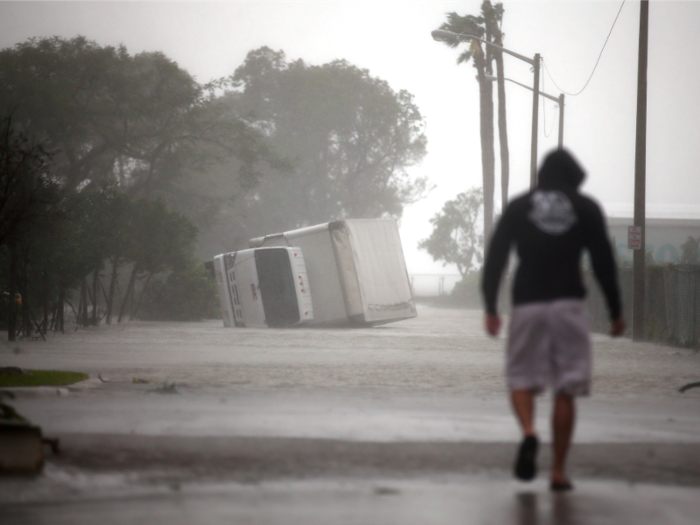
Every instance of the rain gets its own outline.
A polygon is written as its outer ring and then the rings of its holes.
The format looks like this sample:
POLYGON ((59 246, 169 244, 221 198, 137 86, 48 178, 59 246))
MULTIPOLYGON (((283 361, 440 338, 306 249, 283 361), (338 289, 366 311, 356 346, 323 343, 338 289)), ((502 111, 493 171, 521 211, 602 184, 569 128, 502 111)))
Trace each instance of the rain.
MULTIPOLYGON (((496 1, 242 1, 219 2, 0 2, 0 97, 5 151, 20 152, 0 159, 3 180, 27 173, 15 194, 0 188, 0 400, 4 424, 40 427, 31 476, 11 474, 15 427, 0 434, 0 511, 6 523, 219 523, 224 519, 238 523, 696 523, 700 480, 700 353, 700 269, 699 99, 700 67, 694 57, 700 2, 649 0, 645 192, 646 315, 641 340, 633 336, 635 213, 640 29, 640 1, 504 1, 501 26, 504 64, 508 154, 498 130, 499 90, 492 84, 491 168, 486 163, 475 40, 443 42, 432 33, 456 15, 476 15, 496 1), (562 143, 587 172, 580 191, 601 205, 616 263, 627 327, 623 337, 611 338, 608 311, 588 258, 582 264, 592 327, 593 379, 590 397, 580 400, 568 467, 575 489, 562 494, 550 489, 552 392, 539 396, 535 420, 541 442, 538 477, 526 483, 512 477, 520 431, 509 402, 504 370, 512 275, 505 277, 498 304, 506 323, 498 337, 487 336, 480 286, 485 246, 501 216, 505 198, 514 199, 531 189, 531 171, 562 143), (235 267, 218 262, 284 245, 293 262, 296 235, 321 226, 337 244, 304 247, 305 267, 292 265, 294 322, 269 322, 271 306, 259 310, 262 321, 236 320, 232 284, 265 302, 256 274, 221 277, 235 267), (338 247, 337 225, 381 224, 392 236, 338 247), (82 372, 88 379, 66 384, 4 386, 37 370, 82 372), (465 222, 461 234, 438 235, 451 209, 465 222), (533 82, 537 57, 539 90, 533 158, 533 82)), ((285 284, 276 273, 269 287, 285 284)))

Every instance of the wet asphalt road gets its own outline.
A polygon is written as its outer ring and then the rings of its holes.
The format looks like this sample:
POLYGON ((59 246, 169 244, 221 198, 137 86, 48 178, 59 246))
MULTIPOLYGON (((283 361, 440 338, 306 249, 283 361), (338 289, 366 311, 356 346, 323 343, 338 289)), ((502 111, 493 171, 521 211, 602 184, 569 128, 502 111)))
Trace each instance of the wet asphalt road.
MULTIPOLYGON (((24 392, 16 401, 16 408, 62 442, 63 454, 48 457, 44 474, 36 479, 0 478, 0 503, 3 523, 220 523, 383 523, 697 523, 700 506, 700 388, 679 394, 677 388, 700 377, 700 353, 596 336, 594 397, 583 401, 570 467, 577 486, 572 494, 552 495, 546 486, 547 446, 543 450, 539 480, 526 485, 511 480, 510 467, 518 433, 503 394, 502 342, 484 337, 478 312, 421 308, 417 319, 371 329, 341 330, 225 330, 218 323, 138 323, 80 331, 48 340, 0 346, 0 365, 85 370, 94 378, 77 389, 24 392)), ((537 421, 544 442, 548 441, 547 417, 548 399, 543 398, 537 421)))
POLYGON ((550 494, 540 486, 529 488, 515 487, 513 483, 481 479, 458 481, 401 481, 380 479, 369 481, 303 481, 292 483, 270 482, 258 485, 199 485, 192 489, 164 490, 133 496, 87 499, 29 505, 10 505, 3 508, 3 523, 78 525, 99 523, 106 525, 127 523, 160 525, 193 523, 204 525, 226 523, 262 524, 404 524, 408 525, 477 524, 558 525, 583 524, 610 525, 675 525, 697 523, 697 490, 651 486, 628 487, 612 482, 581 482, 573 494, 550 494))

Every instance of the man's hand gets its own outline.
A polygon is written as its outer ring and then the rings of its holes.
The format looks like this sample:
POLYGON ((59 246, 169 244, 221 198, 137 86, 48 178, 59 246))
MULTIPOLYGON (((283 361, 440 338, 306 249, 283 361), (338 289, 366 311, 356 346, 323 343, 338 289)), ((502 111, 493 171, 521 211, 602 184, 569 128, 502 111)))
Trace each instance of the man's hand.
POLYGON ((626 327, 624 319, 621 316, 620 318, 613 320, 611 324, 610 337, 617 337, 622 336, 624 332, 626 327))
POLYGON ((487 332, 490 336, 495 337, 498 335, 501 325, 501 318, 497 315, 493 315, 487 314, 485 318, 485 327, 487 332))

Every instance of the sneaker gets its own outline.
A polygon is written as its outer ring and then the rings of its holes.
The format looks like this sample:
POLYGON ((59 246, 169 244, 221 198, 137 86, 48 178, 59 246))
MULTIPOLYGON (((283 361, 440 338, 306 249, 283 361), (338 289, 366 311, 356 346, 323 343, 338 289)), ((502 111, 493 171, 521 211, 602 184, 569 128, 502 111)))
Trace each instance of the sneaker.
POLYGON ((525 437, 521 443, 519 449, 518 454, 514 468, 515 477, 523 481, 529 481, 535 478, 537 470, 536 460, 538 449, 538 440, 536 436, 532 435, 525 437))

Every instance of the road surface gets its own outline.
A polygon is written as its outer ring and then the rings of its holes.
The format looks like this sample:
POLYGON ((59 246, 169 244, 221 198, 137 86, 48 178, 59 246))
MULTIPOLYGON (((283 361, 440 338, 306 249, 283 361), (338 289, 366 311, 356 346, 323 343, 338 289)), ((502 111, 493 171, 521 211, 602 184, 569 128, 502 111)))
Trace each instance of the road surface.
MULTIPOLYGON (((540 477, 530 484, 511 480, 511 466, 518 436, 506 399, 502 373, 503 342, 483 335, 480 312, 420 306, 417 319, 366 329, 224 329, 220 320, 200 323, 129 323, 50 336, 48 341, 0 345, 0 366, 86 371, 92 379, 74 388, 22 391, 14 403, 17 410, 61 441, 62 454, 48 457, 43 475, 32 479, 0 478, 0 504, 5 523, 220 523, 223 519, 238 523, 571 523, 697 523, 700 507, 700 388, 678 393, 678 387, 700 379, 700 352, 594 336, 595 376, 592 397, 582 401, 570 469, 577 488, 572 494, 554 495, 547 490, 546 471, 551 455, 543 446, 540 477)), ((544 443, 549 442, 548 413, 550 399, 544 395, 539 404, 538 425, 544 443)))

